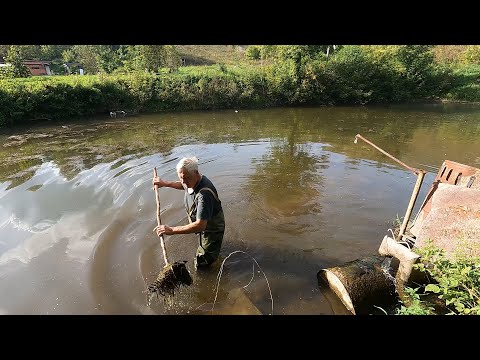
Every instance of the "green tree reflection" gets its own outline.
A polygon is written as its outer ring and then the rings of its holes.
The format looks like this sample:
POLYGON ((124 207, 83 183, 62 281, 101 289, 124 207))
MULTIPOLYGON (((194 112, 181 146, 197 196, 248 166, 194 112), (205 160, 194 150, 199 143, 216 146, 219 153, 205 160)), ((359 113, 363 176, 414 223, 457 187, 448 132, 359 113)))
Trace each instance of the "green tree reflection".
MULTIPOLYGON (((249 210, 255 213, 248 217, 269 222, 279 228, 287 222, 289 217, 300 219, 298 216, 321 213, 321 204, 319 200, 324 181, 320 170, 328 166, 328 153, 317 155, 312 152, 312 143, 303 143, 299 131, 300 122, 294 118, 287 130, 288 134, 271 140, 271 149, 269 153, 264 155, 258 160, 254 159, 255 173, 251 175, 245 185, 245 191, 251 205, 249 210)), ((305 228, 288 226, 284 230, 296 232, 303 232, 305 228)))

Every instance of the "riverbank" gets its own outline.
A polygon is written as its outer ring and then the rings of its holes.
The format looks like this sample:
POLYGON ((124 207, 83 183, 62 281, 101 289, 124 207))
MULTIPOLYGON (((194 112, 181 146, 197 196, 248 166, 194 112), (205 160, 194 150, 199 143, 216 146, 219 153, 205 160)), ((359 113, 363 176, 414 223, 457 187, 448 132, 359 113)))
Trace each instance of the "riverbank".
POLYGON ((182 66, 175 70, 167 68, 153 72, 131 71, 115 74, 56 76, 4 79, 0 79, 0 126, 13 126, 43 119, 53 120, 123 113, 129 114, 171 112, 196 110, 249 109, 288 106, 323 106, 393 104, 400 104, 441 100, 480 103, 480 65, 453 69, 435 64, 424 46, 399 46, 382 53, 378 47, 358 46, 344 46, 328 58, 322 52, 312 55, 309 45, 279 47, 277 55, 267 63, 262 60, 229 64, 222 63, 197 66, 182 66))

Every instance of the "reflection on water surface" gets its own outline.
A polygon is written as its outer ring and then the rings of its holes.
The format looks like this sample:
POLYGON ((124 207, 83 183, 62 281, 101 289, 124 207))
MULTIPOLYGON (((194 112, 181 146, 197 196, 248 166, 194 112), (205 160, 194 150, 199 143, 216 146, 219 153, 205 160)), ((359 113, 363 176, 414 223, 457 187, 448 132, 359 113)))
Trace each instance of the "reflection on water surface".
MULTIPOLYGON (((408 165, 428 171, 419 199, 423 198, 441 162, 446 159, 480 167, 480 110, 472 106, 444 105, 417 105, 367 108, 290 108, 146 115, 116 119, 93 119, 79 122, 38 124, 32 128, 3 129, 0 138, 0 314, 172 314, 247 313, 255 307, 263 314, 273 314, 337 314, 343 312, 333 298, 319 290, 316 277, 317 270, 375 253, 396 216, 403 217, 416 177, 362 141, 354 145, 354 136, 359 133, 408 165), (163 266, 163 257, 159 242, 152 230, 156 223, 156 205, 151 183, 153 166, 167 180, 176 180, 175 165, 181 157, 192 155, 200 158, 200 170, 215 183, 224 207, 227 225, 221 259, 209 273, 194 274, 194 285, 181 290, 172 305, 156 300, 148 307, 144 291, 163 266)), ((173 225, 186 223, 182 192, 171 189, 161 189, 162 222, 173 225)), ((190 271, 197 240, 195 235, 178 235, 165 240, 172 261, 185 260, 190 271)))

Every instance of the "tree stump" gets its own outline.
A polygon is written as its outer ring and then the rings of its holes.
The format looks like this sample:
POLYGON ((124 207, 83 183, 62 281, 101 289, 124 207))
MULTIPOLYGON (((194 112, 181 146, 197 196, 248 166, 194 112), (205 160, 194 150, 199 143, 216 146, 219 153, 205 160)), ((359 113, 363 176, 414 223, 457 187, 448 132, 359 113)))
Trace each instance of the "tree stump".
POLYGON ((320 286, 329 286, 340 299, 345 306, 352 314, 356 315, 378 313, 374 305, 383 309, 387 308, 395 304, 397 300, 394 273, 391 262, 392 257, 374 255, 364 258, 351 261, 339 266, 319 270, 317 277, 320 286))

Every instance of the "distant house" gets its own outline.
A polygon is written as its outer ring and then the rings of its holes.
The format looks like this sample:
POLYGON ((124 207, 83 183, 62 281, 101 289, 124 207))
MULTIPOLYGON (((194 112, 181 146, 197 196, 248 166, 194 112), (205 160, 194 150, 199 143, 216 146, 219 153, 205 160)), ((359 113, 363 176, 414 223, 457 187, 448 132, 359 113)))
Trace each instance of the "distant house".
POLYGON ((50 67, 50 62, 45 61, 25 60, 24 63, 29 69, 33 77, 34 76, 52 75, 52 73, 50 67))
MULTIPOLYGON (((53 73, 51 70, 50 66, 51 62, 46 61, 26 60, 22 62, 27 66, 27 67, 30 71, 33 77, 34 76, 53 75, 53 73)), ((10 63, 0 62, 0 68, 4 67, 8 67, 12 65, 10 63)))

